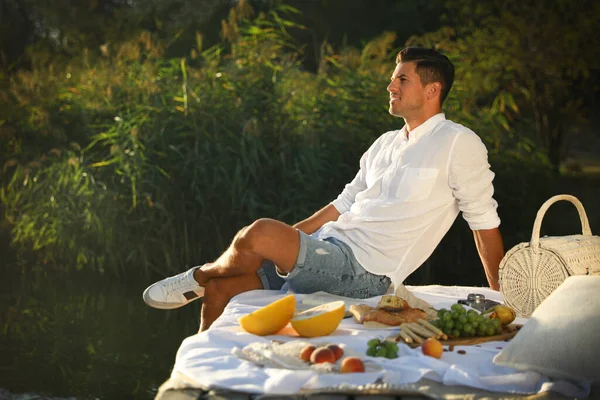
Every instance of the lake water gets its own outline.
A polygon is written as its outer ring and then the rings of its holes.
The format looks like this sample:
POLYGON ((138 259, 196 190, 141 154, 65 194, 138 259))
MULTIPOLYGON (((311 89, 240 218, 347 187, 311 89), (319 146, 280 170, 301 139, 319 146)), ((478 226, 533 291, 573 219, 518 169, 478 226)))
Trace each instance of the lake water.
POLYGON ((24 274, 14 269, 1 268, 0 273, 2 283, 0 295, 0 387, 13 393, 34 393, 59 397, 75 397, 79 399, 153 399, 158 388, 169 376, 177 349, 184 338, 197 333, 200 301, 179 309, 168 311, 151 309, 144 304, 140 295, 149 281, 122 282, 80 272, 61 274, 45 272, 43 268, 24 274))

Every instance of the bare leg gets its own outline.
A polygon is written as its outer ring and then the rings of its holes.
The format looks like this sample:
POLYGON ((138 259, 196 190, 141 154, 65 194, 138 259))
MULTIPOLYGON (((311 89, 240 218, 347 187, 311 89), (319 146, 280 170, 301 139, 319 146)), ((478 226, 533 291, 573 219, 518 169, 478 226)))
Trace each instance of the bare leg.
POLYGON ((210 279, 230 277, 254 273, 261 265, 266 258, 276 264, 282 272, 290 272, 294 267, 299 250, 299 235, 296 229, 282 222, 270 219, 261 219, 239 231, 229 248, 213 263, 205 264, 202 269, 197 269, 193 276, 200 285, 205 286, 210 279))
POLYGON ((247 291, 264 288, 257 274, 253 272, 252 273, 230 277, 210 279, 206 286, 205 293, 201 313, 201 319, 199 333, 209 328, 212 324, 222 313, 229 301, 236 295, 247 291))
POLYGON ((279 221, 268 219, 259 219, 251 225, 240 230, 233 240, 230 246, 215 262, 206 264, 200 269, 195 269, 194 278, 200 285, 205 286, 205 292, 201 314, 200 332, 206 330, 222 313, 231 298, 238 294, 251 290, 264 288, 256 272, 266 259, 275 263, 282 272, 291 272, 296 262, 299 250, 300 242, 298 231, 294 228, 279 221))

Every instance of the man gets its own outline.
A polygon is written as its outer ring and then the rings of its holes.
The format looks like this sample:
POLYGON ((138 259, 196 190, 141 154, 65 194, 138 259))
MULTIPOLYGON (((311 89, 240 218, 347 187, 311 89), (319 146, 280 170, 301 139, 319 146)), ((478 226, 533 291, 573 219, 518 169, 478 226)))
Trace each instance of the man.
POLYGON ((349 297, 364 298, 384 294, 392 282, 397 286, 430 256, 461 210, 474 233, 475 242, 491 288, 498 291, 498 268, 504 253, 492 183, 494 174, 490 171, 485 147, 478 136, 466 127, 447 120, 440 109, 454 81, 454 67, 448 58, 431 49, 408 47, 397 55, 396 66, 387 89, 390 94, 389 111, 391 115, 404 118, 405 124, 402 129, 385 133, 374 142, 360 160, 360 168, 354 180, 347 185, 337 199, 308 218, 292 226, 271 219, 260 219, 238 233, 227 250, 215 261, 158 282, 147 288, 142 298, 151 306, 165 309, 178 308, 204 295, 200 331, 207 329, 222 312, 231 298, 239 293, 256 289, 280 289, 286 281, 290 290, 299 293, 310 293, 321 290, 349 297))

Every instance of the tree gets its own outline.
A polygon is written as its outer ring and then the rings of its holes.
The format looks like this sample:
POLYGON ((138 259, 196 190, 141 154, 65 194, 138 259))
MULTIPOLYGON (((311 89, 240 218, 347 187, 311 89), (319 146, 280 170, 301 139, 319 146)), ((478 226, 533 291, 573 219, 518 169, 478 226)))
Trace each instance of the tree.
POLYGON ((306 49, 304 53, 304 64, 308 69, 315 70, 321 61, 321 44, 325 41, 333 45, 336 50, 347 46, 360 47, 370 40, 378 36, 385 31, 394 32, 397 37, 396 45, 402 45, 411 35, 422 34, 438 29, 440 25, 439 17, 442 11, 443 0, 379 0, 375 1, 353 0, 330 0, 324 1, 284 0, 282 1, 302 11, 297 22, 311 28, 292 33, 297 42, 306 45, 306 49))
POLYGON ((220 20, 227 12, 233 3, 216 0, 199 0, 192 2, 184 0, 145 0, 90 0, 84 1, 62 0, 0 0, 0 70, 13 72, 17 69, 31 67, 32 64, 45 65, 56 62, 60 57, 68 62, 72 58, 81 54, 84 49, 106 52, 120 43, 137 36, 142 31, 147 31, 168 42, 170 51, 180 57, 183 48, 186 52, 196 40, 196 32, 207 26, 217 33, 209 39, 213 44, 218 41, 218 28, 220 20))
POLYGON ((596 33, 600 20, 600 3, 590 0, 575 1, 555 0, 544 2, 531 2, 519 0, 495 0, 483 3, 475 0, 448 1, 447 21, 452 28, 446 26, 436 32, 412 39, 411 42, 437 47, 447 52, 457 65, 457 83, 461 90, 464 107, 477 109, 488 108, 501 111, 506 118, 505 128, 513 130, 520 121, 530 125, 552 165, 557 171, 568 150, 569 140, 586 123, 591 101, 587 101, 598 88, 593 76, 600 70, 600 36, 596 33))

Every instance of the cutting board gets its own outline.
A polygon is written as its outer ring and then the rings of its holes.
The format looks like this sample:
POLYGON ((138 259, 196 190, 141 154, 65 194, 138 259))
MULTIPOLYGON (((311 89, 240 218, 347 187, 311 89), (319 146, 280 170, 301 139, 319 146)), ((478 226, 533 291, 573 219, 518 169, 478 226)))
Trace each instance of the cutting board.
MULTIPOLYGON (((444 340, 439 341, 444 345, 463 346, 474 345, 494 341, 507 341, 514 337, 518 332, 521 329, 522 325, 518 324, 511 324, 504 327, 502 333, 490 336, 462 338, 451 338, 444 340)), ((408 346, 413 347, 418 347, 421 345, 418 343, 412 343, 408 346)), ((400 342, 404 342, 402 339, 400 342)))

